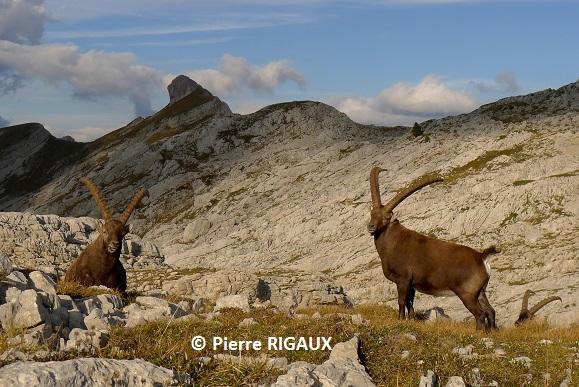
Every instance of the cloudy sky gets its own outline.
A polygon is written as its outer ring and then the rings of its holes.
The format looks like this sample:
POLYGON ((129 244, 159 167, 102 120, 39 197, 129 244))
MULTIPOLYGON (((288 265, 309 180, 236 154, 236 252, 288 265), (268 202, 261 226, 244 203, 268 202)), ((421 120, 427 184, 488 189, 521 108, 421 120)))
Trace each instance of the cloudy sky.
POLYGON ((0 126, 34 121, 42 123, 57 136, 70 134, 79 140, 91 140, 130 121, 138 115, 144 116, 163 107, 169 101, 164 87, 177 74, 187 74, 228 103, 235 112, 248 113, 274 102, 294 100, 317 100, 329 103, 359 122, 389 125, 402 124, 473 110, 481 104, 511 95, 523 94, 576 81, 579 76, 579 2, 570 0, 487 0, 139 0, 0 0, 0 126))

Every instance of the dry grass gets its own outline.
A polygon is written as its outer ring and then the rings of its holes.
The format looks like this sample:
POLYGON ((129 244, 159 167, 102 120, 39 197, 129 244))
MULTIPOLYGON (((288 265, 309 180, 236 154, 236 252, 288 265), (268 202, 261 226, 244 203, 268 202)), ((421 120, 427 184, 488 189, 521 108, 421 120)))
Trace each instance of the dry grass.
POLYGON ((57 283, 57 294, 68 295, 74 298, 78 298, 91 297, 96 296, 102 294, 110 294, 122 297, 122 295, 118 290, 106 288, 89 287, 79 284, 75 282, 63 281, 57 283))
MULTIPOLYGON (((579 327, 568 329, 555 329, 539 323, 531 323, 519 328, 507 328, 491 333, 476 332, 472 323, 444 322, 433 324, 411 321, 397 321, 395 310, 382 306, 371 305, 352 308, 328 307, 300 311, 310 316, 316 311, 321 312, 322 318, 294 319, 283 313, 276 313, 271 310, 262 310, 246 313, 236 310, 228 310, 211 322, 196 318, 175 322, 156 322, 129 329, 116 328, 112 331, 109 345, 103 355, 120 358, 143 358, 156 364, 182 371, 190 372, 196 382, 202 385, 239 385, 266 382, 280 373, 261 364, 243 366, 213 361, 206 366, 194 360, 201 356, 210 356, 223 350, 214 351, 208 348, 200 352, 192 351, 189 341, 193 336, 201 335, 209 339, 214 336, 225 336, 231 339, 261 340, 264 344, 269 336, 333 336, 332 344, 347 340, 357 333, 361 339, 361 357, 370 374, 378 385, 414 386, 426 370, 433 369, 445 382, 451 375, 458 375, 469 381, 471 369, 477 367, 487 383, 494 379, 501 385, 557 385, 564 377, 566 368, 570 367, 569 359, 574 353, 573 347, 579 345, 579 327), (476 359, 464 360, 452 352, 453 348, 472 344, 479 355, 476 359), (495 348, 485 348, 482 337, 488 337, 507 352, 505 358, 490 356, 495 348), (371 323, 365 326, 353 325, 349 318, 338 317, 337 313, 360 314, 371 323), (511 363, 511 359, 523 355, 533 360, 530 371, 521 365, 511 363), (249 327, 239 327, 239 321, 252 316, 259 324, 249 327), (400 338, 405 333, 410 333, 417 337, 416 342, 400 338), (551 375, 551 383, 544 384, 543 376, 546 372, 551 375), (400 355, 403 350, 410 350, 410 356, 403 360, 400 355), (552 345, 539 345, 541 339, 553 340, 552 345), (524 384, 530 373, 533 379, 532 384, 524 384), (418 361, 424 362, 420 367, 418 361)), ((288 351, 273 351, 269 356, 285 356, 290 362, 301 360, 319 364, 328 358, 328 352, 288 351)), ((249 357, 258 353, 246 352, 249 357)))
MULTIPOLYGON (((357 333, 361 340, 360 356, 370 375, 379 386, 415 386, 423 373, 430 368, 439 375, 444 385, 450 376, 459 375, 468 383, 471 379, 470 372, 475 367, 480 369, 484 385, 495 379, 501 386, 557 386, 564 377, 566 368, 572 368, 575 373, 579 359, 579 327, 560 329, 533 322, 521 327, 506 328, 490 333, 476 332, 473 323, 443 322, 431 324, 415 321, 398 321, 396 312, 387 306, 365 305, 353 308, 337 307, 319 307, 298 311, 308 317, 301 319, 293 318, 284 313, 277 313, 270 309, 258 310, 248 313, 237 310, 226 310, 212 321, 194 317, 179 320, 159 321, 130 328, 114 327, 110 332, 109 344, 99 352, 97 356, 124 359, 141 358, 161 366, 190 373, 196 385, 213 386, 225 386, 253 385, 272 382, 281 372, 262 363, 243 365, 214 360, 204 363, 196 360, 204 356, 209 357, 217 353, 239 354, 219 349, 215 351, 208 345, 203 351, 194 351, 190 345, 191 338, 198 335, 204 336, 208 341, 214 336, 227 337, 233 340, 260 340, 265 344, 268 336, 332 336, 332 344, 349 339, 357 333), (464 360, 451 351, 456 347, 462 347, 472 344, 478 357, 464 360), (530 369, 510 361, 516 356, 527 356, 533 360, 530 369), (370 324, 354 325, 348 315, 360 313, 370 324), (239 327, 239 323, 246 317, 253 317, 258 324, 248 327, 239 327), (504 357, 490 356, 497 346, 507 351, 504 357), (485 337, 492 339, 495 344, 493 348, 487 348, 481 339, 485 337), (542 345, 538 342, 543 339, 552 340, 552 345, 542 345), (411 351, 407 359, 400 358, 401 351, 411 351), (403 337, 406 333, 415 335, 416 342, 403 337), (316 319, 311 316, 320 311, 321 317, 316 319), (550 380, 545 381, 543 374, 550 374, 550 380), (341 318, 337 313, 348 314, 341 318)), ((269 356, 284 356, 291 362, 301 360, 318 364, 328 359, 329 352, 281 351, 268 352, 269 356)), ((55 359, 64 359, 78 356, 73 353, 58 353, 55 359)), ((5 348, 6 335, 0 335, 0 349, 5 348)), ((254 356, 259 352, 249 351, 243 355, 254 356)))

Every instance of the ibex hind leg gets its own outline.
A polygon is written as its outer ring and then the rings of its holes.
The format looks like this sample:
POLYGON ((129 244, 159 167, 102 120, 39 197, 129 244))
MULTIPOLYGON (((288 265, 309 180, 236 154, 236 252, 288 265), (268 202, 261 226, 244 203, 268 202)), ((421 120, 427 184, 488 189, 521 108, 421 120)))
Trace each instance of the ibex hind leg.
POLYGON ((464 305, 473 315, 475 319, 476 323, 476 329, 479 330, 484 330, 482 329, 488 330, 485 323, 486 317, 485 312, 481 306, 476 295, 468 294, 463 294, 459 293, 458 296, 464 305))
POLYGON ((416 290, 412 287, 410 287, 408 291, 406 301, 406 305, 405 303, 408 313, 408 318, 409 320, 413 320, 415 318, 415 314, 413 306, 416 290))
POLYGON ((406 307, 409 313, 408 316, 409 319, 414 319, 414 313, 413 304, 415 293, 415 289, 411 285, 410 281, 405 281, 397 284, 398 301, 399 311, 399 319, 401 320, 406 319, 406 307))
POLYGON ((485 313, 487 329, 497 330, 498 329, 496 325, 495 312, 488 299, 484 288, 479 295, 479 302, 485 313))

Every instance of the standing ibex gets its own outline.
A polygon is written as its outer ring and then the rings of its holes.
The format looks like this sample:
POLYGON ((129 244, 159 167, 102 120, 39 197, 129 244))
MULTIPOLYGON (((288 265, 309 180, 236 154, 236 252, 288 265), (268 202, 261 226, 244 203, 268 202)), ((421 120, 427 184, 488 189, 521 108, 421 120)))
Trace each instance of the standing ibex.
POLYGON ((530 309, 528 307, 528 301, 530 296, 536 293, 531 290, 527 290, 523 297, 520 314, 515 324, 519 325, 529 320, 533 319, 536 313, 542 308, 551 302, 558 300, 561 301, 563 300, 557 296, 552 296, 544 299, 538 303, 530 309))
POLYGON ((490 277, 490 268, 485 260, 489 254, 498 253, 494 245, 480 252, 469 247, 429 237, 403 227, 398 220, 393 219, 393 209, 414 192, 426 186, 443 180, 438 176, 425 176, 417 180, 401 191, 385 205, 381 204, 378 177, 382 169, 375 167, 370 172, 370 186, 372 203, 371 218, 367 227, 369 232, 374 238, 376 248, 380 258, 384 275, 396 284, 398 293, 399 319, 405 319, 405 308, 408 308, 409 318, 414 318, 413 302, 416 290, 426 294, 435 295, 456 294, 465 306, 475 316, 477 330, 484 328, 496 329, 495 312, 484 293, 490 277))
POLYGON ((76 282, 87 286, 102 285, 125 293, 127 287, 126 272, 120 261, 120 256, 123 238, 128 231, 126 224, 130 216, 147 192, 144 188, 137 192, 125 210, 119 218, 113 219, 111 213, 100 189, 89 178, 82 178, 81 181, 90 191, 102 213, 105 222, 103 226, 99 226, 99 237, 90 244, 86 248, 67 270, 64 281, 76 282))

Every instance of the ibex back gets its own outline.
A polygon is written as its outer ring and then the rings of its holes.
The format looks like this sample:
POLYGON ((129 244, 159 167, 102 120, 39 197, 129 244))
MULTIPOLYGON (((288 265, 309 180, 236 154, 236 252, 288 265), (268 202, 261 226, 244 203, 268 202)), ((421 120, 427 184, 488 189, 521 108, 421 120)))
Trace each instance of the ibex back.
POLYGON ((105 221, 104 225, 99 227, 99 236, 91 243, 87 247, 71 265, 66 272, 65 281, 76 282, 87 286, 102 285, 125 293, 127 287, 126 272, 120 260, 123 237, 127 234, 128 230, 126 223, 134 210, 139 204, 143 197, 148 193, 143 188, 136 194, 120 217, 113 218, 101 191, 94 182, 87 178, 80 179, 88 188, 100 209, 105 221))

